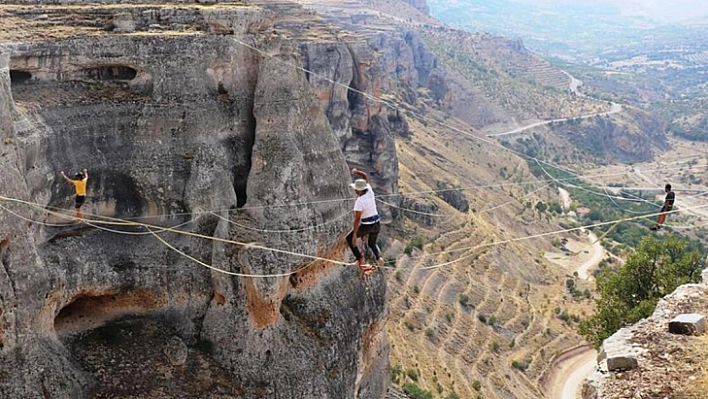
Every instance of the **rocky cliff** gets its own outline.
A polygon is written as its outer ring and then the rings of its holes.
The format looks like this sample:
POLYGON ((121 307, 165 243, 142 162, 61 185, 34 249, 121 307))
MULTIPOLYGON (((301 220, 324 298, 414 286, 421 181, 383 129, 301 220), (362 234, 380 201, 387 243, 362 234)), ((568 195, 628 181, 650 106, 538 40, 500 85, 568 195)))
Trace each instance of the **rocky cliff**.
POLYGON ((573 120, 552 125, 552 131, 572 143, 598 160, 604 159, 609 162, 622 162, 626 163, 648 161, 652 160, 655 153, 666 151, 670 148, 661 122, 655 117, 645 112, 634 109, 628 109, 621 114, 591 118, 584 120, 573 120))
MULTIPOLYGON (((339 140, 349 164, 371 170, 377 192, 384 194, 396 193, 398 189, 398 162, 394 140, 396 136, 404 138, 409 137, 409 128, 405 117, 396 106, 401 102, 416 104, 419 99, 419 89, 432 91, 433 101, 443 101, 448 92, 444 76, 435 58, 414 32, 366 34, 362 41, 354 42, 305 43, 302 47, 304 67, 313 73, 307 76, 321 102, 329 121, 339 140)), ((389 216, 387 207, 382 208, 384 215, 389 216)))
MULTIPOLYGON (((153 6, 102 8, 94 5, 83 11, 102 15, 92 26, 71 25, 84 15, 80 9, 7 9, 28 36, 4 41, 0 55, 0 194, 59 208, 71 208, 71 192, 55 172, 90 168, 89 195, 84 211, 112 217, 134 218, 199 234, 341 260, 347 259, 341 237, 348 227, 351 202, 343 201, 294 206, 288 204, 349 197, 347 156, 357 165, 374 165, 374 176, 395 191, 397 171, 375 154, 388 152, 396 164, 392 136, 406 124, 380 111, 381 117, 344 90, 332 98, 344 108, 323 109, 322 90, 295 65, 307 64, 297 41, 262 29, 279 26, 282 11, 297 7, 220 6, 216 8, 153 6), (231 33, 252 33, 244 40, 268 52, 266 57, 231 39, 231 33), (369 159, 349 147, 362 145, 369 159)), ((143 229, 126 229, 120 234, 89 226, 53 226, 67 222, 19 204, 2 202, 9 211, 50 225, 32 223, 0 211, 0 398, 53 398, 165 396, 296 398, 382 398, 387 384, 388 347, 385 329, 385 287, 382 273, 362 283, 355 270, 303 258, 171 233, 160 236, 181 252, 224 271, 251 274, 295 273, 288 277, 256 278, 235 277, 202 267, 167 247, 143 229)), ((365 91, 373 80, 355 61, 366 58, 366 46, 351 56, 351 78, 365 91)), ((345 69, 324 62, 321 69, 345 73, 345 69)))
POLYGON ((689 284, 681 286, 671 294, 660 301, 652 315, 636 324, 622 329, 604 341, 599 355, 597 368, 586 380, 582 390, 582 399, 618 398, 631 396, 638 397, 700 397, 704 395, 706 377, 705 370, 705 340, 698 337, 669 334, 669 321, 680 314, 697 313, 705 315, 708 308, 708 270, 704 270, 701 284, 689 284))

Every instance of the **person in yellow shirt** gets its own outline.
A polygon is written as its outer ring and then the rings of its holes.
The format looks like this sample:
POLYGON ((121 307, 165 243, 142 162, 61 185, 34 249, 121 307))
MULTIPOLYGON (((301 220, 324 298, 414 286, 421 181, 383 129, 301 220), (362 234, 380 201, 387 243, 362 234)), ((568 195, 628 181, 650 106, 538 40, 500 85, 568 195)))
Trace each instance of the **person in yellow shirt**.
POLYGON ((83 172, 76 173, 73 180, 67 177, 63 170, 60 174, 67 182, 73 184, 75 189, 76 195, 75 201, 76 217, 79 219, 83 219, 83 217, 80 210, 81 206, 85 203, 86 197, 88 174, 88 170, 83 168, 83 172))

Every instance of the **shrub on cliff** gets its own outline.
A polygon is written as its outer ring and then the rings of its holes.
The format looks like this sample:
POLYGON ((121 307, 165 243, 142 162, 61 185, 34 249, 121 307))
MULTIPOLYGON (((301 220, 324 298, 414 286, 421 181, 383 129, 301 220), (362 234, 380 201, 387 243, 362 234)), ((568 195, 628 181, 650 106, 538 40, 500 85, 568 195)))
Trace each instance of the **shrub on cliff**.
POLYGON ((700 248, 693 248, 689 242, 672 236, 659 240, 647 235, 641 242, 637 249, 619 269, 606 268, 597 276, 596 284, 599 297, 596 301, 597 307, 594 315, 580 323, 579 332, 597 347, 607 338, 623 327, 632 324, 652 314, 659 299, 671 293, 680 285, 700 281, 702 271, 706 266, 705 256, 700 248))
POLYGON ((407 395, 412 399, 433 399, 433 394, 429 391, 421 389, 417 384, 413 383, 406 383, 403 387, 403 392, 407 395))

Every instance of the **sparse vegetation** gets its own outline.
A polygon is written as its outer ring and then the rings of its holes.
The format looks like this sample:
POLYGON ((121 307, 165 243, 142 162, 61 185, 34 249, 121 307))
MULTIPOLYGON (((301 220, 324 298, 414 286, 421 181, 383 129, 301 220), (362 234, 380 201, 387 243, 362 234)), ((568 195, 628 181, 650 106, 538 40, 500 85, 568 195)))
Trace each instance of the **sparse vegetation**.
POLYGON ((404 393, 412 399, 433 399, 433 393, 422 389, 415 383, 406 383, 403 387, 404 393))
POLYGON ((496 341, 492 343, 491 348, 495 353, 499 353, 500 349, 500 344, 496 341))
POLYGON ((539 201, 535 206, 536 210, 540 213, 545 213, 549 206, 542 201, 539 201))
POLYGON ((391 382, 392 382, 396 384, 400 384, 402 375, 404 374, 403 367, 399 364, 390 367, 390 374, 391 382))
POLYGON ((478 380, 474 380, 472 384, 473 389, 477 391, 478 393, 481 389, 481 382, 478 380))
MULTIPOLYGON (((566 288, 567 290, 575 299, 582 298, 585 294, 577 288, 576 283, 574 278, 568 278, 566 281, 566 288)), ((589 290, 585 290, 588 291, 589 293, 589 290)))
POLYGON ((404 250, 404 254, 411 255, 414 249, 422 250, 424 245, 425 241, 424 237, 420 236, 416 236, 411 239, 407 245, 404 250))
POLYGON ((407 369, 406 372, 406 376, 411 380, 415 382, 418 382, 419 375, 417 371, 413 369, 407 369))
MULTIPOLYGON (((622 191, 618 196, 635 199, 636 197, 643 198, 647 202, 630 202, 610 199, 594 186, 579 180, 574 176, 563 170, 544 164, 542 167, 534 161, 529 160, 527 165, 535 176, 545 179, 558 179, 568 182, 572 182, 573 187, 565 187, 580 206, 590 209, 584 217, 585 222, 608 222, 644 213, 648 214, 656 211, 654 204, 654 196, 643 193, 622 191)), ((645 219, 635 220, 613 226, 613 230, 606 236, 610 239, 634 247, 638 246, 640 242, 653 222, 645 219)), ((545 204, 538 203, 535 208, 542 213, 549 207, 545 204)), ((603 234, 608 227, 604 229, 595 229, 599 237, 603 234)))
POLYGON ((432 338, 434 335, 434 330, 432 328, 428 328, 425 330, 425 334, 427 338, 432 338))
POLYGON ((527 370, 529 365, 528 362, 524 361, 514 360, 512 362, 512 367, 523 372, 527 370))
POLYGON ((460 304, 464 306, 469 306, 470 304, 470 299, 468 295, 464 294, 460 294, 459 301, 460 304))

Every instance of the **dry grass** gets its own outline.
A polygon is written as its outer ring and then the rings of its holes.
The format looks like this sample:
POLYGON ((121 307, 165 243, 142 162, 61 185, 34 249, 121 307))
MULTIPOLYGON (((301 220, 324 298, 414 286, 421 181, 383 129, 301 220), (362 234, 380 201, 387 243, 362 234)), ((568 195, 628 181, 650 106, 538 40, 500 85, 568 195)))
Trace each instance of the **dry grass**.
POLYGON ((693 353, 696 358, 699 359, 701 372, 696 375, 688 377, 689 381, 684 388, 684 392, 682 397, 689 398, 704 398, 708 397, 708 334, 706 334, 701 337, 696 345, 696 351, 693 353), (695 380, 691 380, 695 376, 695 380))

